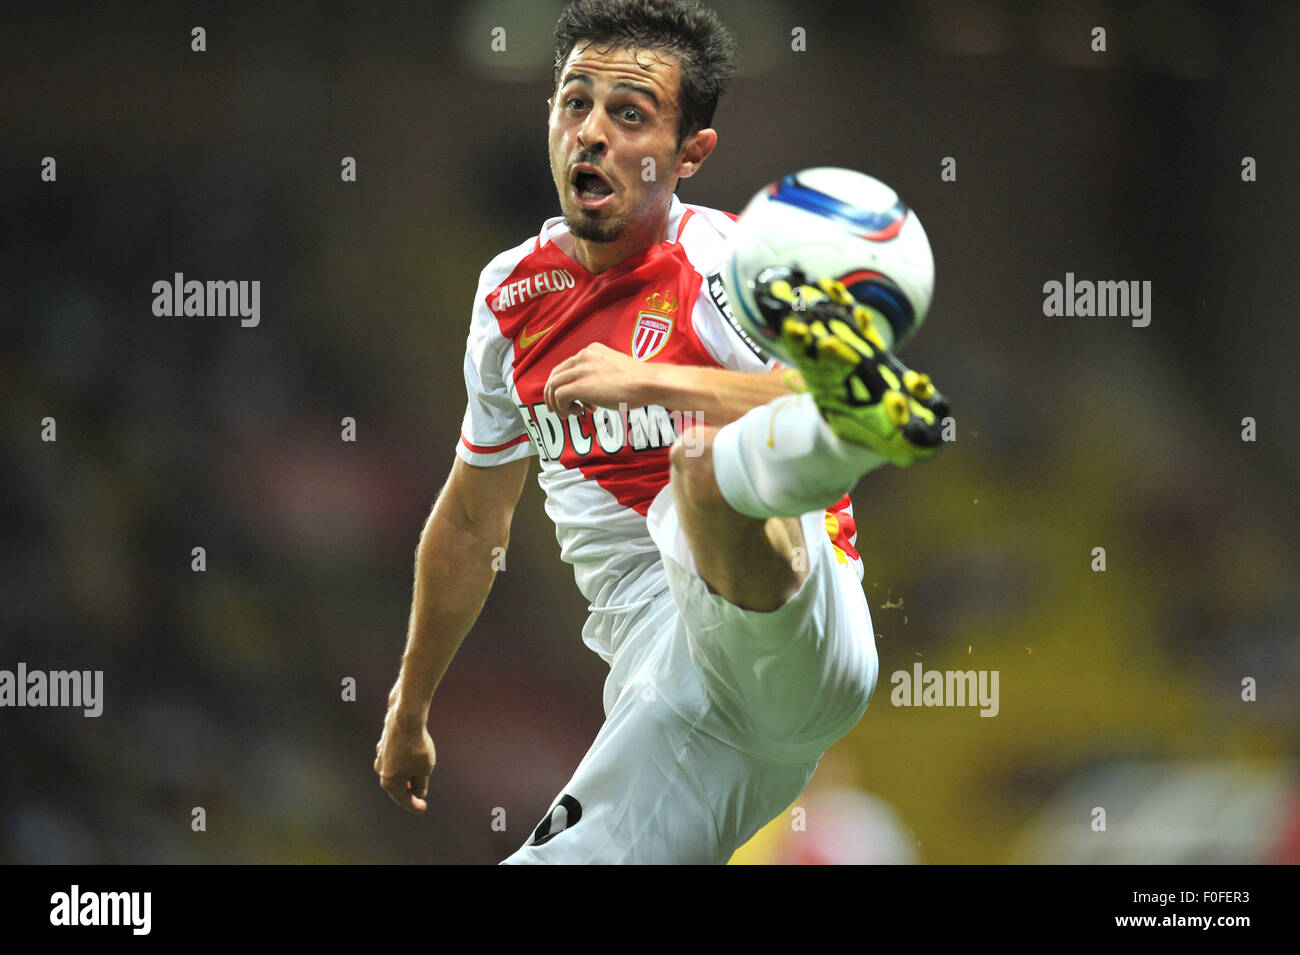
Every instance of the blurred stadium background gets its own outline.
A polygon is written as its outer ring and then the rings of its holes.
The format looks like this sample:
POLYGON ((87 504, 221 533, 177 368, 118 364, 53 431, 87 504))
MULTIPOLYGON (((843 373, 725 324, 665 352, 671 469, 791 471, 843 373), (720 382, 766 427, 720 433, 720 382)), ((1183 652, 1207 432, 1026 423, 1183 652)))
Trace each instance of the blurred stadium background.
MULTIPOLYGON (((562 787, 600 725, 603 666, 579 641, 585 610, 530 479, 515 522, 508 565, 435 701, 430 725, 439 756, 427 818, 399 812, 369 769, 405 634, 415 540, 450 464, 464 402, 461 361, 475 276, 495 253, 520 241, 556 210, 544 144, 555 1, 490 0, 388 9, 325 3, 279 12, 262 5, 30 6, 5 11, 0 253, 0 485, 5 515, 0 561, 0 667, 105 670, 105 713, 0 710, 0 860, 8 862, 497 862, 520 844, 562 787), (150 285, 174 274, 262 281, 262 321, 154 318, 150 285), (358 182, 340 183, 341 157, 357 157, 358 182), (207 28, 207 53, 189 52, 194 25, 207 28), (207 573, 190 571, 191 547, 207 548, 207 573), (44 416, 58 419, 58 443, 39 440, 44 416), (358 442, 340 442, 342 417, 356 417, 358 442), (57 158, 57 183, 39 181, 45 155, 57 158), (357 702, 340 701, 342 678, 357 679, 357 702), (492 27, 506 27, 507 51, 491 52, 492 27), (190 831, 194 806, 207 809, 207 832, 190 831)), ((1294 416, 1297 182, 1300 8, 1293 4, 900 2, 853 5, 716 2, 742 48, 741 76, 716 116, 720 146, 681 198, 735 212, 767 180, 814 164, 857 167, 893 184, 924 220, 937 256, 936 305, 907 357, 953 395, 960 436, 933 465, 872 475, 854 494, 881 661, 881 686, 861 725, 832 752, 805 798, 806 833, 781 816, 736 862, 1296 861, 1300 858, 1297 432, 1294 416), (891 707, 889 674, 919 661, 928 668, 1000 670, 1000 713, 891 707), (1154 320, 1044 318, 1041 285, 1069 271, 1081 278, 1151 280, 1154 320), (1241 182, 1242 156, 1257 158, 1259 182, 1241 182), (942 156, 957 158, 957 182, 939 181, 942 156), (790 52, 792 27, 807 29, 807 53, 790 52), (1096 25, 1107 27, 1107 53, 1088 50, 1096 25), (1258 442, 1239 439, 1245 415, 1258 420, 1258 442), (1241 702, 1242 678, 1258 680, 1258 702, 1241 702), (1090 571, 1093 547, 1106 547, 1107 572, 1090 571), (1090 830, 1095 806, 1108 809, 1107 832, 1090 830)))

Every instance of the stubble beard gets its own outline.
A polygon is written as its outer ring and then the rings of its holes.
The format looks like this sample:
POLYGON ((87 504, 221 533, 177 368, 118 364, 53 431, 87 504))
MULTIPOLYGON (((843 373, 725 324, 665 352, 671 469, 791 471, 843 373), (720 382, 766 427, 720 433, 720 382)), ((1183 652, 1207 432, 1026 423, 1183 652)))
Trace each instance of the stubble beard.
POLYGON ((627 232, 627 224, 624 218, 618 217, 607 220, 592 216, 581 210, 576 213, 566 216, 566 222, 572 235, 582 240, 603 243, 615 241, 624 237, 627 232))

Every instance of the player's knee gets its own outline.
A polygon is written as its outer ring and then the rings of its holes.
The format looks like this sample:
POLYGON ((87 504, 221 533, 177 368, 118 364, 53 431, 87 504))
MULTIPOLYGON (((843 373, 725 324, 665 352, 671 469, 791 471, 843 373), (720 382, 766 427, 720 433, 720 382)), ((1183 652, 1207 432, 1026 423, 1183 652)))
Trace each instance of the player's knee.
POLYGON ((833 695, 837 703, 830 720, 838 719, 846 724, 845 733, 854 726, 866 711, 876 689, 878 676, 878 662, 875 653, 856 659, 852 664, 844 667, 839 675, 837 691, 833 695))
POLYGON ((869 660, 863 660, 852 670, 848 678, 845 696, 845 708, 847 712, 857 714, 854 718, 855 722, 867 708, 874 693, 878 682, 878 661, 873 657, 869 660))
POLYGON ((756 710, 756 728, 763 737, 784 743, 814 741, 828 746, 849 732, 866 711, 876 688, 879 664, 873 654, 852 654, 846 659, 830 662, 819 654, 810 655, 810 662, 815 657, 816 667, 809 666, 807 679, 784 681, 778 691, 774 690, 771 705, 756 710))

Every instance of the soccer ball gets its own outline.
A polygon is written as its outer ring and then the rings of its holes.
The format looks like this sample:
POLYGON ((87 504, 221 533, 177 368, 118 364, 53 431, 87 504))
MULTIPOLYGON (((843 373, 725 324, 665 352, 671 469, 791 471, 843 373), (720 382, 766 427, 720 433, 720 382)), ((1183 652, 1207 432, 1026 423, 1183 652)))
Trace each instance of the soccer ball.
POLYGON ((841 281, 858 301, 883 316, 886 322, 875 325, 891 351, 897 351, 920 327, 932 300, 934 280, 933 256, 922 223, 889 186, 865 174, 841 168, 821 167, 790 174, 764 188, 747 204, 733 228, 721 274, 728 301, 738 322, 763 349, 786 364, 793 364, 779 338, 779 331, 765 321, 754 302, 754 281, 769 266, 802 269, 811 283, 824 276, 841 281))

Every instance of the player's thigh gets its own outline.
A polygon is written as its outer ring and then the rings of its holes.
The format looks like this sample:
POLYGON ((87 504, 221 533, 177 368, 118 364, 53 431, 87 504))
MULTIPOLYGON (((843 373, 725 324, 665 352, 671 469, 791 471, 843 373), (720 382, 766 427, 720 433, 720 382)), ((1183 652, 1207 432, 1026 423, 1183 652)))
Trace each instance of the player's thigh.
POLYGON ((824 528, 824 514, 811 512, 800 519, 807 550, 808 573, 798 591, 774 612, 745 611, 712 592, 700 577, 671 500, 661 495, 650 508, 650 529, 664 556, 665 568, 686 633, 685 650, 713 704, 711 732, 763 756, 793 760, 813 759, 849 731, 865 710, 876 685, 878 667, 873 628, 862 587, 850 565, 840 564, 824 528))

